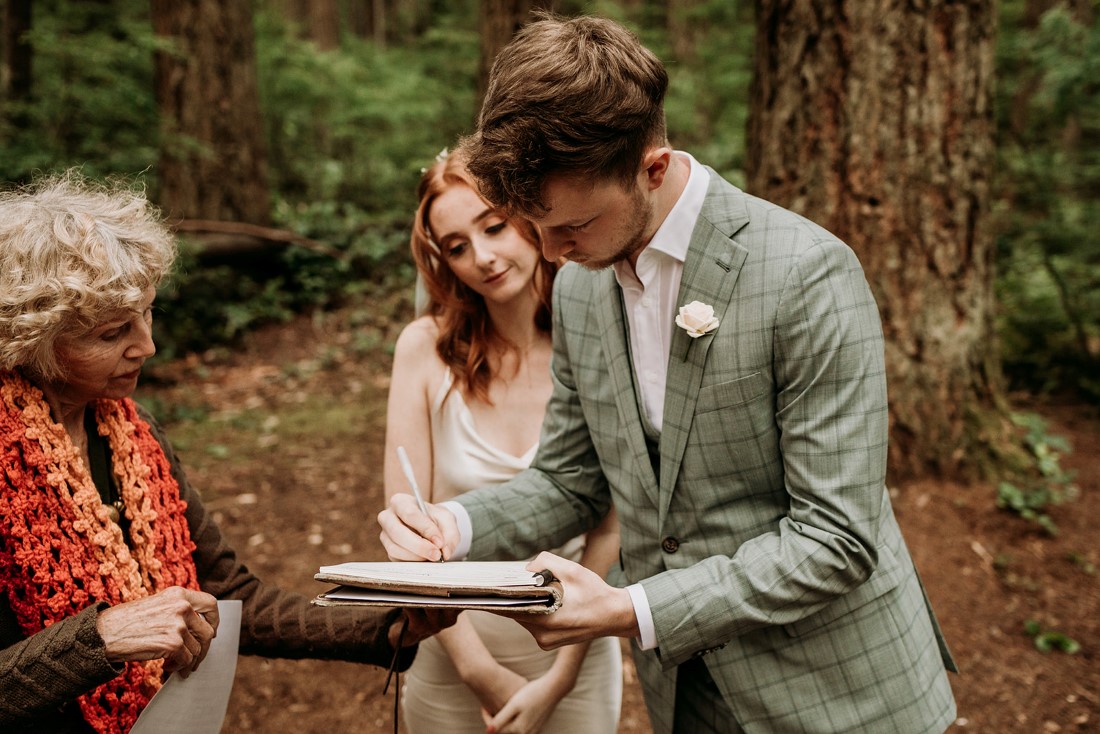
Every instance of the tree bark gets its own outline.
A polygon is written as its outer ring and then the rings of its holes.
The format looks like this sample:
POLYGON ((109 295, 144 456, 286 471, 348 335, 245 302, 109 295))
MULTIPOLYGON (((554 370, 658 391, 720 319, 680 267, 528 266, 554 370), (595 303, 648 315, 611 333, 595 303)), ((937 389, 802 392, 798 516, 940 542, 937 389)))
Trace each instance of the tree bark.
POLYGON ((492 64, 497 54, 511 39, 515 32, 529 21, 532 11, 537 10, 554 10, 554 0, 482 0, 479 4, 479 27, 481 40, 478 83, 478 100, 484 97, 492 64))
POLYGON ((329 51, 339 47, 340 39, 340 17, 339 8, 336 0, 314 0, 309 4, 310 20, 310 37, 320 50, 329 51))
POLYGON ((309 25, 310 9, 310 0, 275 0, 272 4, 273 8, 281 12, 284 18, 297 26, 298 32, 298 37, 305 37, 309 25))
POLYGON ((967 469, 987 470, 986 460, 1011 444, 1004 415, 1003 384, 994 336, 993 251, 989 214, 993 148, 992 94, 995 20, 994 0, 910 0, 758 0, 755 69, 749 122, 747 178, 750 191, 803 214, 834 232, 854 249, 863 265, 883 316, 890 397, 890 466, 893 479, 931 474, 949 476, 967 469))
POLYGON ((356 37, 363 38, 370 38, 371 26, 370 15, 372 11, 372 3, 368 0, 348 0, 348 17, 349 27, 351 31, 356 37))
POLYGON ((159 203, 170 217, 242 221, 263 226, 271 221, 266 151, 260 113, 251 2, 247 0, 151 0, 155 34, 171 42, 173 50, 158 52, 155 65, 156 95, 161 118, 161 147, 159 167, 159 203))
POLYGON ((32 88, 33 49, 24 36, 31 31, 32 17, 32 0, 7 0, 4 10, 3 68, 0 77, 3 96, 12 101, 19 101, 29 99, 32 88))
POLYGON ((702 0, 679 0, 668 4, 667 9, 666 23, 673 54, 678 61, 689 65, 697 61, 697 46, 700 37, 707 31, 698 21, 696 15, 702 0))
POLYGON ((387 0, 369 0, 367 11, 364 19, 365 23, 363 37, 372 39, 378 48, 385 48, 387 40, 387 0))

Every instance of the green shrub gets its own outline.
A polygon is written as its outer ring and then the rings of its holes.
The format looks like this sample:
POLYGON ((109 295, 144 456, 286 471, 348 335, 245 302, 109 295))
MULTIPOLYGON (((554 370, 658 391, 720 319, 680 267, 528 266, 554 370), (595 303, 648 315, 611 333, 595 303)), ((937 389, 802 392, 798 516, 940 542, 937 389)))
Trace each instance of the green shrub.
POLYGON ((1027 620, 1024 626, 1026 634, 1033 639, 1036 649, 1044 653, 1056 650, 1071 654, 1075 654, 1080 651, 1081 647, 1080 643, 1064 633, 1054 630, 1044 630, 1037 620, 1027 620))
POLYGON ((1037 391, 1071 390, 1100 401, 1100 221, 1100 85, 1100 24, 1085 25, 1060 5, 1044 13, 1035 29, 1024 26, 1024 1, 1010 0, 1003 4, 997 63, 999 81, 997 99, 998 173, 994 210, 999 274, 996 291, 1000 305, 999 325, 1006 371, 1016 386, 1037 391))
POLYGON ((998 485, 996 503, 997 507, 1017 513, 1023 518, 1038 524, 1051 535, 1057 535, 1057 526, 1047 511, 1048 507, 1073 499, 1077 496, 1078 491, 1073 474, 1061 467, 1061 456, 1071 451, 1071 447, 1065 438, 1047 433, 1047 423, 1035 413, 1016 413, 1011 416, 1014 423, 1024 431, 1024 442, 1033 460, 1030 476, 1022 476, 1015 482, 1003 481, 998 485))

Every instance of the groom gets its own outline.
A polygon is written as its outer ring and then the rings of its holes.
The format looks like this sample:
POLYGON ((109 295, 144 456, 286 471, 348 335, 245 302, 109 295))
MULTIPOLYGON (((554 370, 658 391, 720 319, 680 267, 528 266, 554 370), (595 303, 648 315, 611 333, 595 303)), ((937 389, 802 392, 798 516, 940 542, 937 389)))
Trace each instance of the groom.
POLYGON ((546 259, 568 258, 555 284, 553 383, 538 455, 530 469, 504 485, 477 491, 421 513, 409 495, 398 495, 380 515, 383 542, 394 560, 528 557, 595 526, 613 502, 619 513, 622 543, 619 589, 577 565, 544 552, 529 567, 548 568, 563 581, 565 604, 555 614, 520 618, 545 648, 613 634, 635 639, 635 662, 655 732, 944 732, 956 715, 945 668, 955 670, 893 514, 884 484, 888 413, 880 317, 859 263, 848 247, 811 221, 744 193, 666 141, 663 105, 668 76, 658 59, 621 26, 601 18, 542 19, 520 31, 494 65, 477 132, 463 143, 487 199, 537 222, 546 259))

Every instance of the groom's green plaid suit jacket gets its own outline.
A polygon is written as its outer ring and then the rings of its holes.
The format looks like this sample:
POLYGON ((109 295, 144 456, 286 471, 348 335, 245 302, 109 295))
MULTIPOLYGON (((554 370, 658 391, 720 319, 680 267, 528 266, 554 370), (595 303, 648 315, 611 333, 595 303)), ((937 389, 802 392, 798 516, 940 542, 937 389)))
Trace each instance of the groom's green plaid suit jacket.
POLYGON ((531 468, 507 484, 461 497, 475 528, 470 558, 533 555, 595 525, 612 500, 618 510, 622 542, 622 582, 642 584, 652 608, 659 648, 634 653, 656 734, 671 732, 677 665, 700 654, 738 722, 746 732, 943 732, 956 712, 944 667, 954 669, 892 512, 884 483, 887 448, 887 401, 880 317, 859 263, 850 248, 810 221, 740 191, 708 169, 711 184, 685 260, 678 305, 697 300, 715 307, 719 329, 695 340, 677 328, 670 349, 659 462, 651 462, 646 444, 620 293, 611 271, 590 272, 569 264, 555 282, 553 382, 539 452, 531 468))

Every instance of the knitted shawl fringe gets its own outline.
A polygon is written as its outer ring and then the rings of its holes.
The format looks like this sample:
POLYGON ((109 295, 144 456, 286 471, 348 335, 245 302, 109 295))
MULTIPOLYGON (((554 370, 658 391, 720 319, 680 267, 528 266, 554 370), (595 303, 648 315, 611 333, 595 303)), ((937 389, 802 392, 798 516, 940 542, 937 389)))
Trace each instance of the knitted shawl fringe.
MULTIPOLYGON (((52 419, 44 394, 18 373, 0 370, 0 594, 6 597, 24 633, 29 636, 98 602, 114 605, 145 597, 172 586, 198 589, 192 542, 184 514, 186 507, 164 451, 131 400, 98 400, 94 406, 99 435, 106 437, 112 456, 112 470, 129 522, 129 545, 119 525, 110 520, 88 470, 65 429, 52 419)), ((84 719, 99 733, 126 734, 162 682, 163 660, 127 663, 119 676, 78 698, 84 719)))

